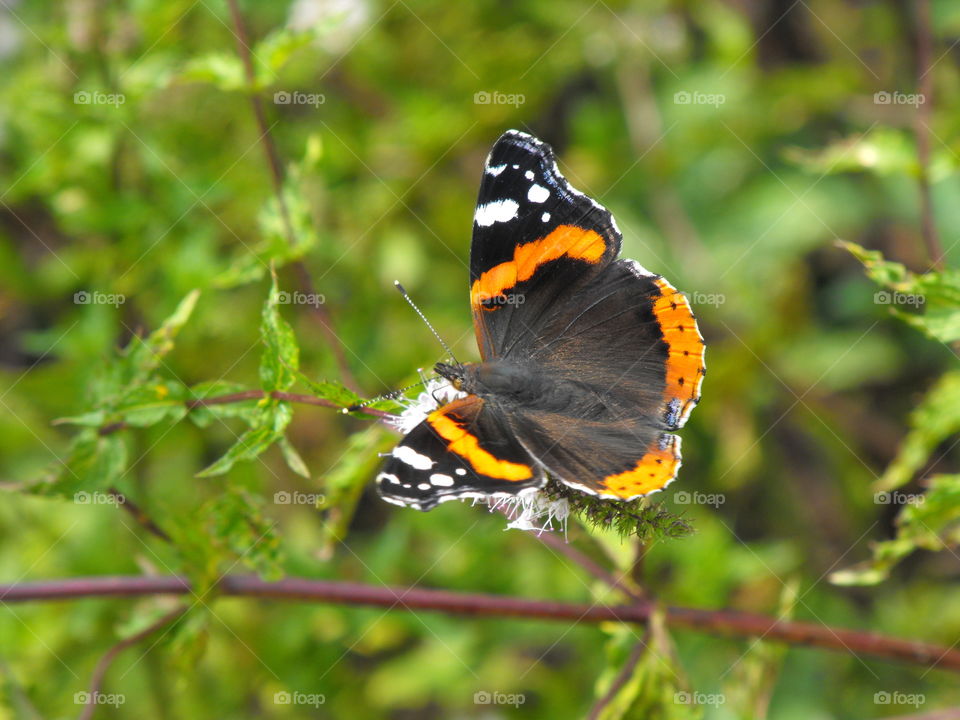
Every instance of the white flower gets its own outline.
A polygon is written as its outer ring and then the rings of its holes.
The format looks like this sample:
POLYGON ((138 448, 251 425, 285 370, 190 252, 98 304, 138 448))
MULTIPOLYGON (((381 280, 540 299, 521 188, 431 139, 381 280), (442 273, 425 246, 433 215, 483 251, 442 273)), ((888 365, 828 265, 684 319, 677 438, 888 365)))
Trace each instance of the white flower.
POLYGON ((568 500, 564 498, 552 499, 540 489, 526 490, 514 497, 489 501, 492 510, 502 506, 506 507, 508 517, 515 518, 508 524, 507 529, 518 529, 528 531, 535 531, 539 534, 543 532, 553 530, 553 522, 556 520, 565 535, 570 511, 568 500))
POLYGON ((397 416, 386 421, 405 435, 426 419, 428 415, 439 407, 460 398, 465 397, 466 393, 455 389, 445 378, 435 378, 426 382, 423 391, 414 398, 397 398, 398 402, 405 406, 404 412, 397 416))

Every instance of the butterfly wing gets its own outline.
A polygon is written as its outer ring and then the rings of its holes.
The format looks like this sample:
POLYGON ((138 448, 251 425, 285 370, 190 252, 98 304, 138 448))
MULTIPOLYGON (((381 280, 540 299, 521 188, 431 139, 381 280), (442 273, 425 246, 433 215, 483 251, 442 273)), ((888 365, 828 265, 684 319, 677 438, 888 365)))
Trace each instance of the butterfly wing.
POLYGON ((471 305, 478 343, 483 359, 509 356, 512 350, 528 344, 541 316, 556 304, 566 304, 576 289, 601 272, 620 252, 621 236, 610 212, 572 187, 559 172, 551 148, 530 135, 510 130, 497 141, 486 160, 474 220, 471 253, 471 305))
POLYGON ((543 472, 511 432, 503 416, 476 396, 469 395, 438 408, 411 431, 392 452, 377 479, 378 491, 385 501, 426 511, 443 502, 454 499, 515 496, 527 488, 539 488, 546 482, 543 472))

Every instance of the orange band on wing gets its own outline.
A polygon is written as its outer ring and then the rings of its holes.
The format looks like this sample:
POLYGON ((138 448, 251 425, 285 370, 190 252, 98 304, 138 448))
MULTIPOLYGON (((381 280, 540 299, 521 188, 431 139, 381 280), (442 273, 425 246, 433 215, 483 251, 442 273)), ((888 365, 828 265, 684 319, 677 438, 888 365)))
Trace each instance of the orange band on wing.
POLYGON ((476 472, 493 478, 511 481, 527 480, 533 476, 532 468, 528 465, 501 460, 479 446, 478 439, 445 414, 442 408, 433 412, 428 416, 427 421, 437 434, 449 443, 448 449, 467 460, 476 472))
POLYGON ((541 239, 515 247, 513 259, 499 264, 484 273, 471 285, 471 303, 474 310, 495 309, 500 305, 484 306, 481 301, 498 298, 503 292, 532 277, 538 268, 545 263, 564 257, 585 261, 592 264, 599 262, 608 247, 605 241, 597 232, 572 225, 561 225, 541 239))
POLYGON ((669 407, 673 401, 679 401, 676 425, 681 426, 700 397, 700 390, 705 371, 704 353, 705 345, 686 297, 661 277, 654 280, 661 292, 654 304, 654 313, 661 327, 665 341, 668 346, 668 353, 664 401, 669 407))
POLYGON ((661 489, 674 479, 681 464, 680 447, 680 437, 663 433, 660 438, 637 463, 633 469, 603 478, 604 494, 612 494, 619 498, 633 498, 661 489))

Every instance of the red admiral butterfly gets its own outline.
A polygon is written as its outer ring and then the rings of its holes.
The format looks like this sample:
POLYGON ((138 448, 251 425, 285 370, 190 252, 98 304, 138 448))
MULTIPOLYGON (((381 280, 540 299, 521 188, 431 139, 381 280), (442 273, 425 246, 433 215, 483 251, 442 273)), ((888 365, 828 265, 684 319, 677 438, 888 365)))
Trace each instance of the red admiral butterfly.
POLYGON ((572 187, 558 170, 551 147, 524 132, 507 131, 495 144, 485 164, 475 216, 470 261, 470 303, 482 362, 452 365, 438 362, 434 370, 461 393, 427 415, 392 452, 377 480, 379 493, 386 501, 427 511, 443 501, 462 498, 511 498, 543 487, 548 475, 572 488, 604 498, 629 500, 661 490, 675 478, 680 465, 680 437, 669 433, 683 425, 700 398, 705 346, 686 298, 662 278, 629 259, 618 259, 622 236, 612 216, 604 207, 572 187))

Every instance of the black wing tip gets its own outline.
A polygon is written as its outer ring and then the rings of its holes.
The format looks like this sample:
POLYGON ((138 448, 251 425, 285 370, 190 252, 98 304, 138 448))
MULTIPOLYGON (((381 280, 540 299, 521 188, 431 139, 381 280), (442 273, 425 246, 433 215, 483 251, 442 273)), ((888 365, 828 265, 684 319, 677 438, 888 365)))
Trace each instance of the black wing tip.
POLYGON ((554 160, 554 153, 551 146, 530 133, 514 129, 509 129, 502 134, 495 143, 490 154, 491 158, 500 154, 498 150, 502 151, 508 148, 517 148, 527 153, 544 158, 548 163, 554 160))

